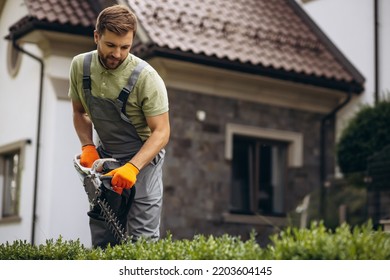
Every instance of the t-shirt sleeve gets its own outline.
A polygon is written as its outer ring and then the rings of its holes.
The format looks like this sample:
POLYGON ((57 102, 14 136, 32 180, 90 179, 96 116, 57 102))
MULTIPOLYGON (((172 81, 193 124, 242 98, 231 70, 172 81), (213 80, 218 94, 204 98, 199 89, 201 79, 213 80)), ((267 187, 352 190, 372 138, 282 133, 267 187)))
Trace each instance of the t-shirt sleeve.
POLYGON ((80 101, 80 97, 78 91, 77 68, 77 62, 76 57, 72 60, 69 73, 69 89, 68 94, 69 98, 75 101, 80 101))
POLYGON ((141 97, 141 106, 145 116, 147 117, 156 116, 164 113, 168 111, 169 109, 168 94, 164 82, 157 72, 153 69, 154 70, 144 69, 147 70, 143 74, 146 76, 142 80, 139 86, 139 93, 138 93, 141 97))

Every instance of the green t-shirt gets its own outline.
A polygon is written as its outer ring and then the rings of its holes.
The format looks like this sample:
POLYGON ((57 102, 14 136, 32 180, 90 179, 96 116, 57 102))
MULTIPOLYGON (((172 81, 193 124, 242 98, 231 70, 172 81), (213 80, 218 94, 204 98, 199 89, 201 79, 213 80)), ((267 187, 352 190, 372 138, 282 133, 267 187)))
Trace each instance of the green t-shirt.
MULTIPOLYGON (((168 96, 164 82, 156 71, 152 66, 147 65, 142 71, 135 86, 128 99, 126 107, 126 113, 142 140, 146 140, 151 133, 146 121, 146 117, 156 116, 169 111, 168 96)), ((92 95, 96 97, 107 98, 113 100, 117 98, 123 87, 127 85, 129 77, 140 60, 136 56, 129 54, 125 61, 115 70, 107 70, 100 64, 96 50, 93 52, 91 64, 91 85, 92 95)), ((70 69, 70 84, 68 96, 73 100, 81 101, 87 113, 90 114, 86 105, 82 86, 83 70, 83 62, 85 54, 79 54, 73 58, 70 69)))

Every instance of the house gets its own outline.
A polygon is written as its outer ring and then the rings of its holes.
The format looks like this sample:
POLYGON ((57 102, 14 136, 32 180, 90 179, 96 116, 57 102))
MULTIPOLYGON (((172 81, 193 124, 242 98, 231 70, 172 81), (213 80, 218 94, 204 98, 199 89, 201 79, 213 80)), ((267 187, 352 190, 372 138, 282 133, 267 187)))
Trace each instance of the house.
MULTIPOLYGON (((364 78, 294 0, 213 1, 167 0, 117 1, 129 5, 138 16, 140 25, 132 52, 146 60, 160 73, 166 84, 170 100, 171 136, 164 169, 164 204, 161 230, 163 235, 168 231, 176 238, 190 238, 197 234, 229 234, 247 237, 252 230, 258 231, 260 240, 266 240, 268 235, 287 224, 287 217, 309 192, 321 190, 327 176, 334 173, 335 113, 364 91, 364 78)), ((0 62, 0 101, 0 153, 2 209, 0 220, 0 242, 22 239, 34 243, 41 243, 50 238, 78 239, 86 245, 90 244, 86 196, 72 164, 73 157, 81 148, 73 128, 71 106, 67 97, 69 68, 72 57, 78 53, 94 49, 93 38, 94 20, 100 10, 116 1, 68 0, 64 1, 0 0, 0 36, 0 62)))

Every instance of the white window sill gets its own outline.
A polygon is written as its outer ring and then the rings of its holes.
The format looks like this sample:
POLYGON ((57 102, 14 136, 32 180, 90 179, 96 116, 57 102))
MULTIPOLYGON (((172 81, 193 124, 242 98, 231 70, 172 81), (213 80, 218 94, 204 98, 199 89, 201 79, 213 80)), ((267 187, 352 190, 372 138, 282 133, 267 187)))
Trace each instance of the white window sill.
POLYGON ((21 217, 17 216, 12 216, 8 217, 1 217, 0 220, 0 225, 3 224, 14 223, 18 223, 22 220, 21 217))

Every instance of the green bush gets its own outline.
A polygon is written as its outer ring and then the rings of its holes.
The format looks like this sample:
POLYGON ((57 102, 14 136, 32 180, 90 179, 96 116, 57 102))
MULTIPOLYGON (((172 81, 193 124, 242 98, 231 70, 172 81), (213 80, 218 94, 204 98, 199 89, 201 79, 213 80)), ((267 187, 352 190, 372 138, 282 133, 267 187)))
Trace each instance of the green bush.
POLYGON ((128 259, 135 260, 199 260, 212 259, 216 260, 261 259, 263 255, 263 251, 256 242, 254 234, 248 241, 243 241, 238 237, 224 235, 220 237, 206 236, 201 235, 195 236, 193 240, 172 240, 172 236, 168 234, 168 237, 155 242, 149 242, 143 238, 135 243, 126 243, 112 247, 108 246, 105 250, 99 248, 93 249, 86 248, 78 241, 65 241, 60 237, 57 241, 49 240, 43 245, 33 246, 25 241, 16 241, 12 243, 0 244, 0 259, 5 260, 112 260, 128 259))
POLYGON ((309 229, 288 228, 279 234, 271 237, 272 242, 267 248, 267 259, 282 260, 377 260, 390 260, 390 234, 380 231, 374 231, 371 223, 352 228, 348 225, 344 224, 332 231, 326 228, 322 222, 313 222, 309 229))
POLYGON ((367 158, 375 153, 380 151, 390 143, 390 101, 387 100, 379 102, 375 107, 364 105, 343 131, 336 148, 338 163, 342 172, 346 174, 366 171, 367 165, 367 158))
POLYGON ((254 232, 248 241, 242 241, 239 237, 224 235, 219 237, 196 235, 193 240, 172 240, 172 235, 155 242, 148 242, 142 239, 136 243, 128 243, 107 248, 103 250, 99 248, 95 249, 86 248, 78 241, 65 241, 60 237, 57 241, 49 240, 44 245, 34 246, 26 242, 16 241, 12 243, 0 244, 0 259, 5 260, 122 260, 126 259, 133 260, 291 260, 300 259, 305 260, 318 259, 371 260, 375 259, 390 260, 390 234, 380 231, 375 231, 370 223, 357 227, 352 228, 345 224, 332 231, 326 228, 323 223, 314 222, 309 229, 299 229, 295 227, 289 227, 277 234, 272 236, 270 244, 263 248, 256 243, 254 232))
POLYGON ((47 240, 45 245, 34 246, 29 243, 25 241, 14 241, 11 245, 9 242, 0 245, 0 259, 9 260, 71 260, 78 259, 85 254, 86 248, 78 241, 63 241, 61 236, 59 239, 54 242, 53 240, 47 240))

